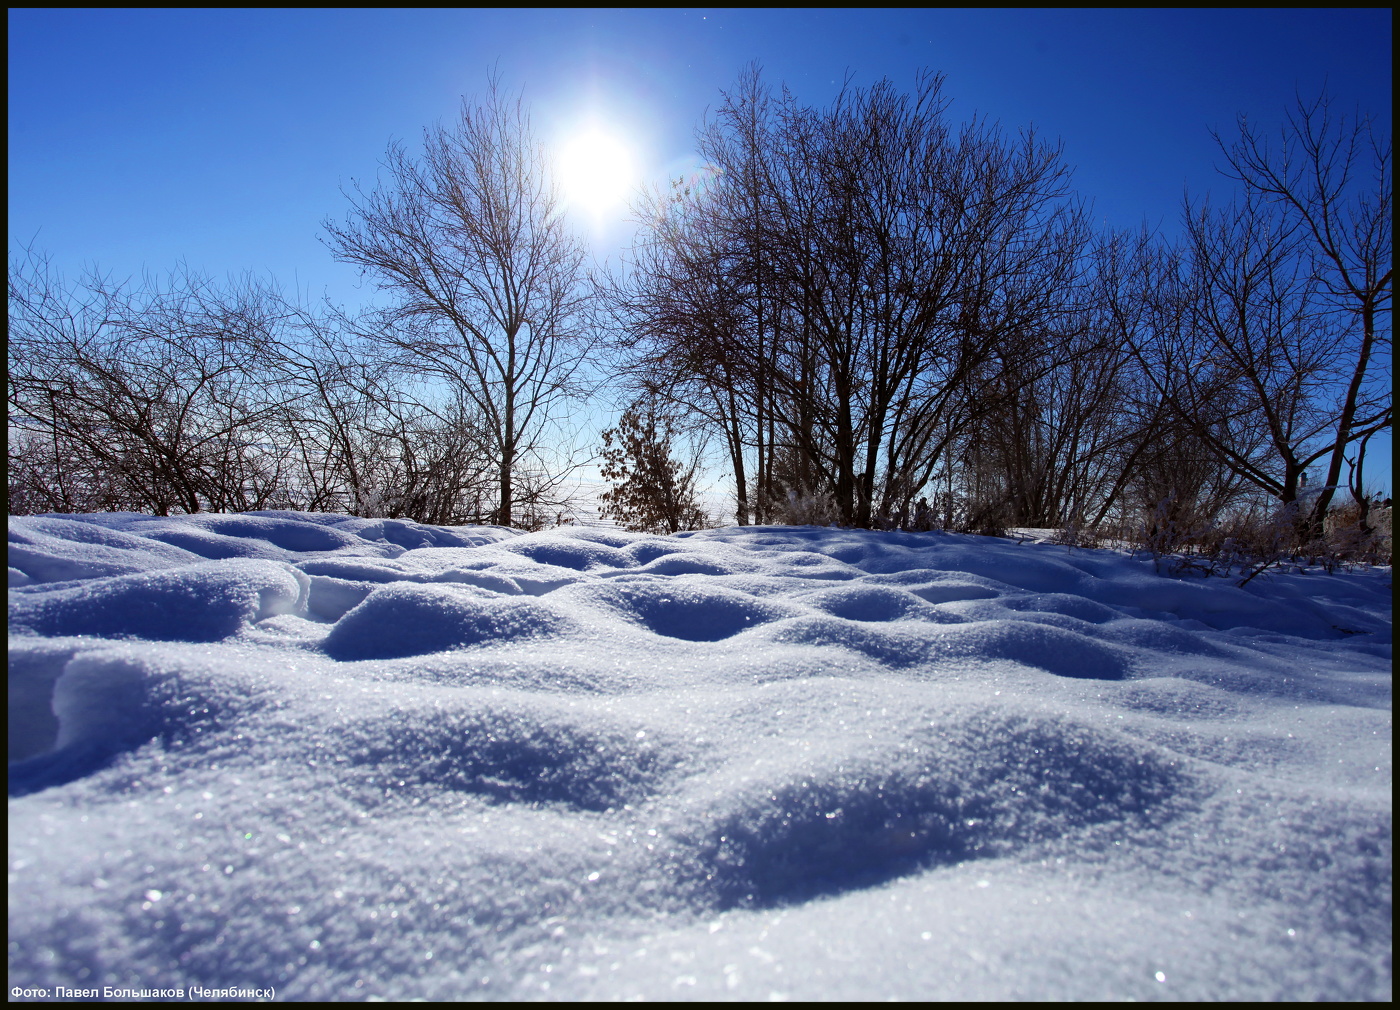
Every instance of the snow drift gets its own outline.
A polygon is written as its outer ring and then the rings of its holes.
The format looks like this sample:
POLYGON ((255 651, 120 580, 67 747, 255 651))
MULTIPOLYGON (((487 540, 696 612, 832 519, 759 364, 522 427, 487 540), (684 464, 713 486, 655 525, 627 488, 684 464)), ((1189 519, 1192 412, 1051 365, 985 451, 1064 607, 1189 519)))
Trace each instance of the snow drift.
POLYGON ((760 527, 656 537, 580 527, 536 533, 285 512, 158 518, 122 513, 10 520, 10 985, 259 987, 286 999, 882 999, 1389 999, 1391 808, 1389 571, 1280 575, 1248 585, 1169 579, 1130 556, 956 535, 760 527))

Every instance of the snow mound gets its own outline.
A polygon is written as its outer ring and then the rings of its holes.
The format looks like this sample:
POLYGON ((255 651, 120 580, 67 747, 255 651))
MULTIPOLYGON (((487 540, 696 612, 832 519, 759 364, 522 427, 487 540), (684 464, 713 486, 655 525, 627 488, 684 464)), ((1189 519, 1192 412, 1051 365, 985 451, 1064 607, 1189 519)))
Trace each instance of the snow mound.
POLYGON ((203 556, 152 539, 129 535, 94 524, 57 517, 37 517, 11 522, 9 536, 9 568, 23 576, 25 582, 49 582, 125 574, 188 564, 203 556))
POLYGON ((751 628, 785 615, 785 610, 731 589, 707 586, 679 579, 648 579, 644 581, 614 579, 604 583, 570 587, 557 593, 558 597, 594 612, 600 621, 621 621, 663 637, 693 642, 713 642, 729 638, 751 628))
POLYGON ((50 636, 79 635, 210 642, 225 639, 253 623, 280 614, 305 612, 309 585, 307 576, 284 563, 240 560, 199 564, 90 581, 25 586, 10 599, 9 618, 12 631, 50 636))
POLYGON ((960 620, 928 604, 915 593, 876 585, 859 585, 819 590, 804 597, 803 602, 833 616, 864 622, 883 622, 907 619, 917 619, 941 623, 955 623, 960 620))
POLYGON ((1033 714, 974 711, 934 722, 891 747, 835 747, 829 754, 757 777, 742 777, 704 805, 703 827, 695 831, 696 858, 716 908, 779 906, 879 884, 900 875, 975 859, 1005 857, 1030 844, 1064 836, 1088 825, 1163 816, 1191 780, 1160 753, 1083 725, 1033 714))
POLYGON ((467 585, 427 585, 410 583, 378 587, 337 621, 323 643, 327 655, 340 660, 384 659, 438 652, 474 645, 509 643, 563 634, 571 623, 550 606, 531 599, 501 598, 497 593, 467 585))

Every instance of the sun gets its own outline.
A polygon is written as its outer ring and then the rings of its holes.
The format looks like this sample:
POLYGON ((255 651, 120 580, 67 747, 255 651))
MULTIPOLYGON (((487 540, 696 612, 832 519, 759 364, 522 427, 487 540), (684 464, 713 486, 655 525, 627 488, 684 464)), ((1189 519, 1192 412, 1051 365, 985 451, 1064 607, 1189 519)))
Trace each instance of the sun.
POLYGON ((599 126, 588 126, 568 137, 560 146, 557 157, 558 181, 567 204, 598 220, 625 207, 635 183, 636 171, 634 155, 628 145, 616 135, 599 126))

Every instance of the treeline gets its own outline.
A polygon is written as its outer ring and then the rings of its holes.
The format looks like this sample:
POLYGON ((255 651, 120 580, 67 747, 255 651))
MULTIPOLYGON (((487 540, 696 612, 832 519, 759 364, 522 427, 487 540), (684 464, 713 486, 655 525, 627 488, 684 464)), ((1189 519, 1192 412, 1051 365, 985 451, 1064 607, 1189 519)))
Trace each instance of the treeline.
MULTIPOLYGON (((8 482, 10 514, 123 510, 152 514, 289 509, 407 518, 440 524, 487 523, 497 520, 499 468, 493 462, 494 441, 471 405, 438 390, 427 396, 415 375, 353 334, 335 330, 286 302, 274 288, 249 280, 218 289, 188 272, 138 285, 116 285, 95 277, 72 289, 59 284, 41 260, 31 259, 10 270, 10 416, 8 482)), ((519 518, 537 524, 551 480, 517 467, 519 518)))
POLYGON ((1116 512, 1165 509, 1168 522, 1203 521, 1262 497, 1301 511, 1300 526, 1319 530, 1339 488, 1366 508, 1362 479, 1366 440, 1389 426, 1390 154, 1365 123, 1335 119, 1324 103, 1298 109, 1275 148, 1242 123, 1238 143, 1222 146, 1240 193, 1228 206, 1188 205, 1183 240, 1095 233, 1073 193, 1058 148, 1029 133, 1011 139, 984 122, 950 124, 940 76, 927 76, 910 95, 885 84, 846 91, 826 109, 768 90, 755 72, 730 93, 700 136, 701 153, 717 174, 700 193, 677 187, 647 207, 653 224, 619 296, 627 333, 649 383, 688 417, 701 419, 725 446, 736 485, 738 522, 834 521, 844 525, 967 528, 1095 526, 1116 512))
POLYGON ((1157 530, 1206 528, 1250 508, 1284 516, 1299 542, 1323 536, 1327 514, 1345 501, 1368 527, 1364 464, 1369 439, 1390 427, 1391 176, 1389 138, 1320 102, 1299 105, 1272 141, 1244 122, 1221 150, 1236 193, 1228 203, 1188 202, 1180 240, 1094 230, 1057 145, 1027 132, 1013 138, 984 121, 952 122, 940 75, 926 75, 908 95, 885 81, 817 109, 767 87, 755 70, 731 90, 698 135, 707 175, 654 194, 639 207, 644 229, 621 277, 586 279, 581 248, 566 231, 524 110, 498 95, 426 136, 422 157, 391 148, 381 188, 352 194, 349 218, 325 223, 331 251, 378 283, 386 306, 356 318, 313 316, 252 283, 218 291, 191 279, 134 292, 99 280, 68 290, 30 260, 10 265, 11 511, 189 511, 288 507, 417 518, 425 522, 543 524, 560 505, 561 461, 547 453, 562 409, 593 391, 582 381, 607 345, 613 392, 633 401, 620 426, 603 435, 611 516, 658 532, 697 525, 696 462, 679 451, 682 432, 710 439, 732 477, 734 522, 992 530, 1015 526, 1089 528, 1145 517, 1157 530))

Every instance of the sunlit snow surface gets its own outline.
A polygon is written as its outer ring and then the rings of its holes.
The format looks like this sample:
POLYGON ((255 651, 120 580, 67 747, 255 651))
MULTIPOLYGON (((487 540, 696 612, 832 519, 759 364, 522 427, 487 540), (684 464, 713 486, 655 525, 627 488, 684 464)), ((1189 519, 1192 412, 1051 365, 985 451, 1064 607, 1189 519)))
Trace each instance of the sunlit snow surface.
POLYGON ((1263 576, 1241 591, 1225 580, 1170 579, 1126 555, 967 536, 763 527, 657 537, 586 528, 541 533, 271 512, 162 518, 117 513, 10 520, 10 985, 274 987, 278 998, 697 999, 1389 999, 1391 988, 1390 571, 1263 576))

